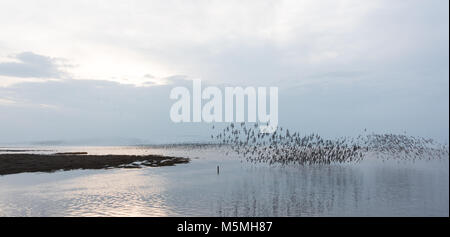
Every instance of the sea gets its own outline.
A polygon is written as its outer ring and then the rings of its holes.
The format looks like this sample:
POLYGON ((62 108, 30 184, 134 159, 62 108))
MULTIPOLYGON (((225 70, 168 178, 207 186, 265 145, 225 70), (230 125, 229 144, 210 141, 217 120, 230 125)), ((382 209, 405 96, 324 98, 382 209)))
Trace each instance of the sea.
POLYGON ((0 176, 0 216, 183 216, 262 216, 266 217, 289 216, 303 217, 324 216, 449 216, 449 159, 432 159, 400 160, 393 155, 392 159, 380 159, 368 153, 363 161, 355 163, 320 165, 283 165, 247 162, 245 158, 225 147, 191 144, 164 146, 46 146, 18 147, 0 147, 0 153, 36 153, 49 154, 59 152, 87 152, 91 155, 110 154, 142 155, 151 154, 186 157, 190 158, 190 163, 161 167, 148 167, 137 169, 116 168, 112 169, 58 171, 50 173, 39 172, 14 174, 0 176))

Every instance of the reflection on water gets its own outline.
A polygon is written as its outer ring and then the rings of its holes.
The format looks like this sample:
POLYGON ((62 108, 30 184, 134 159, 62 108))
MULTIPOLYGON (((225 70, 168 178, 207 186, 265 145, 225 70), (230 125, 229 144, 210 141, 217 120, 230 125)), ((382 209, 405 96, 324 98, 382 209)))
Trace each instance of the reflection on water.
MULTIPOLYGON (((91 154, 145 154, 154 153, 170 155, 188 156, 194 159, 188 164, 166 167, 136 169, 80 170, 51 173, 28 173, 0 176, 0 216, 449 216, 449 160, 405 162, 382 162, 370 158, 359 164, 323 165, 300 167, 271 167, 261 164, 249 164, 236 157, 225 156, 223 151, 207 148, 174 147, 167 149, 152 147, 67 147, 55 149, 61 151, 87 151, 91 154), (217 164, 222 168, 220 174, 215 173, 217 164)), ((41 148, 51 150, 56 148, 41 148)))

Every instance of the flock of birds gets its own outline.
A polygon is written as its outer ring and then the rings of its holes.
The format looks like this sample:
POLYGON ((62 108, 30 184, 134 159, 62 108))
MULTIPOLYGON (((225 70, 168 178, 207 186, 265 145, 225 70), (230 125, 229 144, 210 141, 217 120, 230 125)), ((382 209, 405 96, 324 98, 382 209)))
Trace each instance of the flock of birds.
POLYGON ((428 158, 426 159, 449 157, 448 147, 436 144, 433 140, 404 135, 388 134, 374 134, 360 135, 355 138, 344 137, 335 139, 325 139, 317 134, 303 135, 297 132, 292 132, 279 126, 274 133, 261 133, 258 124, 250 125, 244 123, 236 124, 232 123, 222 129, 217 129, 213 126, 214 134, 210 137, 220 145, 226 145, 231 147, 232 151, 243 156, 247 161, 254 162, 262 162, 272 164, 298 164, 303 165, 359 162, 369 153, 385 158, 416 159, 428 158))

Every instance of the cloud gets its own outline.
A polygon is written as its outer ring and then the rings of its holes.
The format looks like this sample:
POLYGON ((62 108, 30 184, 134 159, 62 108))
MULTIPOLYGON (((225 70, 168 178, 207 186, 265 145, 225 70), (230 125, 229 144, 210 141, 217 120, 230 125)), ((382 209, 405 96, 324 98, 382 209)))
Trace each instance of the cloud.
POLYGON ((23 53, 7 60, 0 59, 0 122, 1 139, 7 140, 12 136, 18 140, 31 134, 37 136, 52 131, 47 139, 57 139, 86 130, 85 136, 98 134, 125 135, 147 138, 180 128, 176 136, 183 135, 190 125, 175 125, 168 123, 169 89, 176 85, 191 85, 188 79, 201 78, 203 85, 258 86, 280 86, 280 123, 302 130, 343 135, 354 129, 359 131, 365 127, 389 131, 403 130, 425 136, 436 136, 448 141, 449 45, 448 1, 436 0, 420 0, 400 1, 374 0, 369 3, 357 0, 229 1, 139 1, 126 4, 120 1, 69 1, 43 0, 38 2, 5 0, 0 2, 0 48, 1 54, 15 54, 26 49, 43 54, 23 53), (53 105, 61 108, 42 118, 46 106, 23 107, 22 103, 53 105), (68 59, 75 67, 65 68, 55 56, 68 59), (49 81, 68 75, 74 80, 49 81))
POLYGON ((13 100, 11 100, 7 98, 0 98, 0 106, 6 106, 15 105, 17 102, 13 100))
MULTIPOLYGON (((211 123, 172 123, 169 116, 169 109, 175 101, 169 98, 170 90, 177 86, 186 86, 191 90, 188 80, 181 75, 166 79, 172 83, 157 86, 141 87, 108 81, 94 80, 68 80, 20 83, 0 89, 0 144, 15 141, 21 142, 29 140, 75 140, 115 138, 133 138, 151 143, 207 141, 211 123)), ((338 84, 328 87, 313 85, 306 87, 285 89, 279 93, 279 111, 280 125, 304 133, 317 132, 324 136, 347 135, 358 135, 365 127, 371 131, 401 133, 405 131, 409 134, 435 138, 440 141, 448 142, 448 101, 448 92, 433 89, 429 91, 423 87, 409 87, 403 91, 369 85, 362 81, 348 85, 338 84)), ((209 84, 205 81, 202 86, 205 87, 209 84)))
MULTIPOLYGON (((142 87, 101 80, 59 80, 61 81, 31 82, 18 83, 8 87, 0 88, 0 143, 36 141, 43 140, 94 140, 134 138, 152 143, 159 143, 203 141, 209 137, 209 124, 175 124, 170 121, 169 110, 173 102, 169 97, 169 92, 176 84, 142 87), (1 95, 7 96, 2 100, 1 95)), ((184 83, 181 78, 179 83, 184 83)))
POLYGON ((16 77, 23 78, 59 78, 64 76, 66 74, 61 70, 61 66, 58 64, 58 60, 50 57, 37 54, 30 52, 23 52, 14 56, 15 62, 0 62, 0 76, 16 77))

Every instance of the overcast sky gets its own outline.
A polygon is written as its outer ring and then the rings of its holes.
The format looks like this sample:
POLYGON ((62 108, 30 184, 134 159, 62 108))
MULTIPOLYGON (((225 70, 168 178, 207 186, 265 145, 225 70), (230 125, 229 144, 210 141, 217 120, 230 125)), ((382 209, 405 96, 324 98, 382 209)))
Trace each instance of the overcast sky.
POLYGON ((42 1, 1 0, 0 5, 0 145, 41 141, 66 141, 92 144, 101 142, 115 144, 152 143, 207 140, 210 125, 200 124, 174 124, 170 121, 169 110, 172 102, 169 98, 169 90, 179 84, 189 84, 189 79, 200 78, 209 85, 256 86, 279 86, 279 125, 303 132, 317 132, 326 136, 352 136, 363 131, 402 133, 433 138, 448 143, 449 129, 449 0, 361 0, 227 1, 80 1, 42 1))

